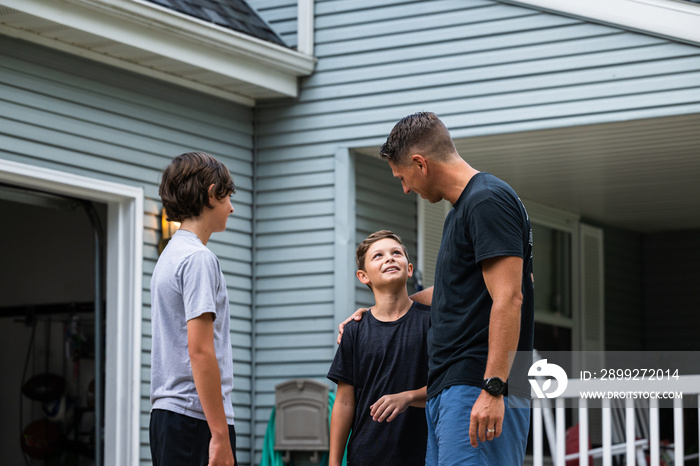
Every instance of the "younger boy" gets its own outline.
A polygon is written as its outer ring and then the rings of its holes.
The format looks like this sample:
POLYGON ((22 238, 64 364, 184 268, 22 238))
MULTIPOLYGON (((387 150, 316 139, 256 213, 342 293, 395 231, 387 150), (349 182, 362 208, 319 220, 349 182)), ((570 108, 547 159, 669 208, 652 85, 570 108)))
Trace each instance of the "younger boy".
POLYGON ((406 283, 413 272, 405 247, 398 236, 386 229, 372 234, 361 243, 356 252, 357 277, 361 283, 368 285, 374 294, 375 304, 367 313, 368 318, 348 323, 327 377, 339 385, 331 416, 329 466, 341 466, 348 436, 347 466, 382 465, 424 465, 426 448, 427 428, 424 408, 426 399, 427 365, 426 337, 429 325, 430 307, 409 300, 406 283))
POLYGON ((154 466, 235 465, 235 435, 231 394, 233 387, 232 353, 229 329, 229 310, 226 283, 217 258, 206 246, 212 233, 225 231, 228 216, 234 211, 229 198, 236 189, 227 167, 206 153, 194 152, 180 155, 165 169, 159 191, 168 219, 181 222, 181 226, 164 249, 154 269, 151 282, 151 301, 152 341, 150 446, 154 466))

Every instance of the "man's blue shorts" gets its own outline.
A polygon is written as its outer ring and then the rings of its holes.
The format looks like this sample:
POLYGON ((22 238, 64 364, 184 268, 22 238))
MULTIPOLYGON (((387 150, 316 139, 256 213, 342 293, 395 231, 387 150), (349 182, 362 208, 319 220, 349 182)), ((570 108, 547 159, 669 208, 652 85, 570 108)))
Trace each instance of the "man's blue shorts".
POLYGON ((428 439, 425 466, 522 466, 524 459, 529 429, 530 417, 529 400, 510 396, 504 397, 506 407, 501 436, 490 441, 480 442, 477 447, 471 447, 469 433, 471 409, 482 390, 478 387, 463 385, 454 385, 443 390, 437 395, 426 402, 426 414, 428 426, 428 439))

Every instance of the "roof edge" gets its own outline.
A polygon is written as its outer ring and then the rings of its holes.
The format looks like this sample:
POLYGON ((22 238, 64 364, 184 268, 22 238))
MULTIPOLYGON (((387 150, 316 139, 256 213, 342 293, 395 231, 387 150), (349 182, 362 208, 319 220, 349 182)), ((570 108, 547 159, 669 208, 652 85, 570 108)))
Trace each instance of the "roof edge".
POLYGON ((177 67, 184 63, 192 70, 199 70, 209 76, 211 81, 224 84, 215 86, 203 85, 201 80, 161 72, 149 66, 148 61, 142 63, 109 55, 92 48, 90 43, 82 44, 62 41, 29 30, 2 28, 5 33, 49 47, 80 55, 161 79, 175 81, 182 85, 224 97, 231 92, 225 89, 228 80, 248 83, 255 90, 248 96, 231 94, 230 98, 249 105, 262 95, 295 97, 298 93, 298 78, 312 74, 316 60, 313 56, 161 7, 153 3, 136 0, 0 0, 0 4, 16 12, 92 36, 134 51, 133 56, 145 55, 162 58, 177 67))
POLYGON ((584 19, 591 20, 613 26, 618 26, 638 32, 660 36, 668 39, 675 40, 698 46, 700 42, 700 5, 693 4, 677 0, 587 0, 583 2, 579 0, 499 0, 501 2, 534 8, 584 19))

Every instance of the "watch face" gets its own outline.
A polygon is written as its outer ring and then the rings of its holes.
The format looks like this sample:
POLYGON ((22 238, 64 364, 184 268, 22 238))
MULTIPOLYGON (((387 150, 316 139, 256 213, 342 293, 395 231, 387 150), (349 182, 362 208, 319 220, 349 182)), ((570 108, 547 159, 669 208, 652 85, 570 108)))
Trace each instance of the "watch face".
POLYGON ((488 392, 494 394, 498 394, 502 389, 504 384, 503 383, 500 379, 493 377, 495 378, 489 378, 486 382, 485 387, 488 392))

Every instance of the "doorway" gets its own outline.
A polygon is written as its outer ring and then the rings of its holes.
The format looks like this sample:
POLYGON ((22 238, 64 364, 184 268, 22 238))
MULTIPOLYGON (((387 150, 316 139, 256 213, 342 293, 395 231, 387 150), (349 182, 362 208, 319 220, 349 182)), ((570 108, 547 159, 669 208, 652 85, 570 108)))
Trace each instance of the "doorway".
MULTIPOLYGON (((104 264, 106 289, 103 296, 106 333, 103 370, 105 375, 104 396, 104 423, 103 444, 95 449, 105 452, 103 458, 96 457, 95 466, 113 466, 138 463, 140 459, 139 436, 141 425, 142 357, 143 336, 142 329, 142 291, 144 195, 142 187, 130 185, 38 166, 0 159, 0 183, 34 191, 39 191, 88 202, 93 206, 98 206, 100 221, 104 220, 104 264)), ((24 253, 29 257, 51 258, 54 251, 42 246, 46 235, 58 236, 61 229, 66 229, 65 216, 51 225, 44 221, 32 230, 37 233, 44 232, 24 253)), ((46 334, 50 334, 50 347, 58 340, 51 332, 42 332, 43 326, 36 326, 35 338, 46 342, 46 334)), ((26 349, 13 348, 8 359, 25 361, 26 349)), ((18 265, 3 259, 0 263, 0 268, 18 274, 18 265)), ((7 230, 20 228, 10 222, 8 214, 3 225, 7 230)), ((45 370, 46 360, 41 354, 37 359, 45 370)), ((19 418, 14 418, 15 432, 19 432, 19 418)), ((53 364, 55 354, 51 351, 49 365, 53 364)), ((12 246, 3 244, 3 254, 12 246)), ((17 404, 20 391, 13 398, 17 404)), ((39 273, 36 269, 31 269, 28 273, 39 273)), ((42 262, 35 266, 47 265, 42 262)), ((102 358, 95 359, 102 363, 102 358)))
POLYGON ((101 406, 96 411, 94 403, 104 399, 101 380, 96 383, 95 374, 104 369, 104 319, 103 292, 97 292, 100 305, 95 305, 97 282, 104 290, 104 274, 100 265, 104 262, 104 241, 98 241, 100 272, 96 271, 95 229, 102 231, 107 209, 105 205, 0 183, 0 203, 6 227, 0 230, 0 242, 3 246, 3 265, 0 270, 0 352, 14 357, 3 358, 0 368, 4 382, 0 390, 0 404, 6 414, 0 424, 0 446, 10 464, 47 464, 86 465, 95 463, 95 448, 102 445, 95 438, 103 432, 104 419, 101 406), (100 329, 100 338, 96 340, 96 324, 100 329), (100 347, 96 352, 95 340, 100 347))

